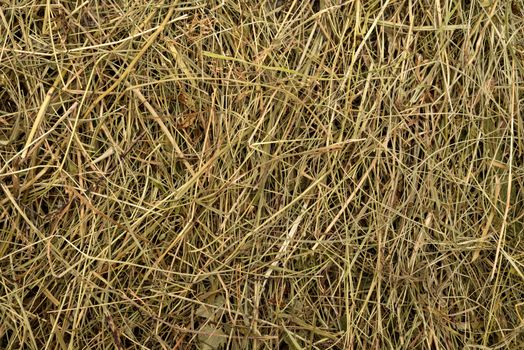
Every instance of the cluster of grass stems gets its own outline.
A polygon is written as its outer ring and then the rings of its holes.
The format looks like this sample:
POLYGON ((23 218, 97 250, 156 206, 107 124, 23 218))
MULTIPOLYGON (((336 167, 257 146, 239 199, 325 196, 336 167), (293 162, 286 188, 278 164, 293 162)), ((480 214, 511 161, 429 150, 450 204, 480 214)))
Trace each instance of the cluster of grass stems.
POLYGON ((524 4, 523 0, 265 0, 222 0, 156 1, 136 0, 0 0, 0 349, 523 349, 524 343, 524 4))

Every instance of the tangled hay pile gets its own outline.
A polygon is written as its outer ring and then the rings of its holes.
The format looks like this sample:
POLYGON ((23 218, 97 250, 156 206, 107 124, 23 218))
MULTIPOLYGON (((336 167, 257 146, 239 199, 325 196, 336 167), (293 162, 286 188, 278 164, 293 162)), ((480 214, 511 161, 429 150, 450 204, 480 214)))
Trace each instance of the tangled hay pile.
POLYGON ((259 1, 243 0, 135 1, 1 0, 0 7, 0 349, 516 349, 524 348, 524 3, 520 0, 369 0, 259 1))

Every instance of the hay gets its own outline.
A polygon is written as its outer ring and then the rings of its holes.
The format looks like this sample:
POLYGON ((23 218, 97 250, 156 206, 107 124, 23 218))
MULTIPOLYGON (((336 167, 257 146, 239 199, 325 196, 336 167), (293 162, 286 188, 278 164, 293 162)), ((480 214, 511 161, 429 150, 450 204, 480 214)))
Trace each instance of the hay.
POLYGON ((448 349, 516 349, 524 347, 524 127, 523 122, 524 50, 523 1, 329 0, 303 1, 57 1, 3 0, 0 9, 0 349, 448 349))

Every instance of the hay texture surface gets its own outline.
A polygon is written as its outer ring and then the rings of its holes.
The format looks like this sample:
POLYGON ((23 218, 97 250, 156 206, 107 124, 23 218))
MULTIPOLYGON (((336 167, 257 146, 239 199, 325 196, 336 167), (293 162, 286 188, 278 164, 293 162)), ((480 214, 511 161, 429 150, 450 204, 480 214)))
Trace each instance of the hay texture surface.
POLYGON ((354 0, 64 1, 0 0, 0 349, 524 349, 524 4, 522 0, 354 0))

